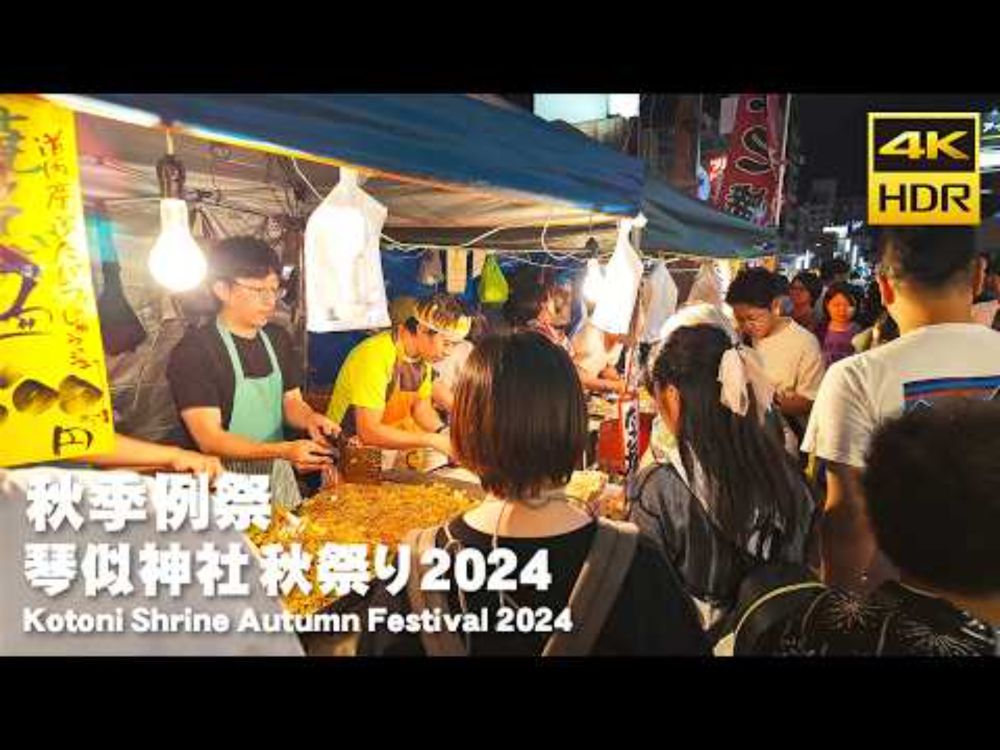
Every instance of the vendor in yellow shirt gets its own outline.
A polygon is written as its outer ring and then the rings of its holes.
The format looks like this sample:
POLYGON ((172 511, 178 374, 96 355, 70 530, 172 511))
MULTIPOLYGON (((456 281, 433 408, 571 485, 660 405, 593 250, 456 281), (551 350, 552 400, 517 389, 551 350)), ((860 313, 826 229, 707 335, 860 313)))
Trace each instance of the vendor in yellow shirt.
POLYGON ((338 375, 329 405, 328 416, 342 427, 344 437, 358 437, 363 444, 384 449, 432 448, 451 456, 450 438, 443 433, 446 426, 432 406, 432 364, 446 358, 453 347, 468 335, 472 323, 458 300, 450 295, 438 294, 428 299, 412 302, 412 309, 400 310, 400 305, 394 303, 394 317, 398 322, 393 330, 377 334, 363 341, 351 351, 338 375))

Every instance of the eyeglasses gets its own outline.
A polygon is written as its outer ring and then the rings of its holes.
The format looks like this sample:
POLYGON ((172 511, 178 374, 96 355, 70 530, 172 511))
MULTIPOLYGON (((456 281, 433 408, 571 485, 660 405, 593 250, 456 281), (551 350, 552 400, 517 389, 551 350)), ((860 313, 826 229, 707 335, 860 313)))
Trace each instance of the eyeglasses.
POLYGON ((270 302, 272 299, 276 301, 284 299, 287 292, 286 288, 281 287, 274 289, 263 287, 252 286, 233 280, 232 284, 243 288, 255 294, 257 300, 263 303, 270 302))

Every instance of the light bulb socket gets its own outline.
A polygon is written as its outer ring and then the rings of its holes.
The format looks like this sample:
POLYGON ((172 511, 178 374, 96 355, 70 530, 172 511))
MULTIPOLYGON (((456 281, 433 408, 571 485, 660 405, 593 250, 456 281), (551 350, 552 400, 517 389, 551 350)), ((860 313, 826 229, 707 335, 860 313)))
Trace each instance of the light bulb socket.
POLYGON ((186 174, 183 164, 177 157, 167 154, 157 162, 156 171, 160 190, 161 198, 183 199, 183 193, 186 174))

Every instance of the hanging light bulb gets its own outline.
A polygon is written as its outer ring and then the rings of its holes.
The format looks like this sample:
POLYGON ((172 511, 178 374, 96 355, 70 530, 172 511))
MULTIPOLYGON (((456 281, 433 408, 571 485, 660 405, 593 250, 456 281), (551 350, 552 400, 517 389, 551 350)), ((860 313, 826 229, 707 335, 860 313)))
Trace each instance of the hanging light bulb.
POLYGON ((587 262, 588 268, 584 283, 583 290, 584 295, 587 300, 592 303, 596 303, 600 298, 604 289, 604 273, 597 259, 593 258, 587 262))
POLYGON ((192 289, 202 282, 207 272, 207 264, 204 254, 192 236, 188 219, 188 208, 183 196, 185 172, 183 165, 173 154, 172 142, 168 135, 168 154, 157 163, 157 176, 160 184, 161 198, 160 204, 161 231, 149 255, 149 268, 155 280, 172 292, 184 292, 192 289))
POLYGON ((150 253, 149 268, 156 281, 173 292, 183 292, 193 289, 205 278, 207 265, 204 255, 191 234, 188 225, 188 213, 186 201, 179 199, 163 198, 160 203, 161 219, 161 231, 150 253))

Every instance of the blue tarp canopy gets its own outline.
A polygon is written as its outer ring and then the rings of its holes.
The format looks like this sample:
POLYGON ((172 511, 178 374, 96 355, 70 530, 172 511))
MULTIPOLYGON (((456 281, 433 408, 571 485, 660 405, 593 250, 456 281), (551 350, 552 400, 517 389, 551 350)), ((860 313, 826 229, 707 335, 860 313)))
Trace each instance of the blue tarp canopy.
POLYGON ((761 227, 716 209, 708 204, 689 197, 657 178, 647 178, 643 191, 642 210, 648 221, 642 240, 643 251, 651 252, 660 251, 714 258, 735 258, 759 256, 767 253, 755 246, 776 240, 775 229, 761 227))
POLYGON ((649 220, 642 239, 642 251, 719 258, 737 258, 765 254, 760 245, 775 239, 774 230, 758 227, 685 195, 657 177, 643 174, 643 163, 597 143, 567 126, 547 122, 519 108, 497 106, 471 96, 452 94, 103 94, 87 99, 141 111, 194 134, 227 138, 250 147, 269 145, 382 173, 365 188, 388 206, 391 235, 405 242, 459 246, 488 231, 488 236, 473 246, 512 251, 541 250, 544 227, 546 247, 562 252, 580 252, 591 235, 606 252, 613 248, 615 232, 612 216, 634 216, 640 209, 649 220), (418 181, 410 184, 394 183, 392 177, 418 181), (568 207, 553 212, 552 203, 568 207))
POLYGON ((584 211, 615 215, 635 215, 639 208, 643 185, 642 162, 561 129, 523 110, 498 107, 465 94, 102 94, 90 98, 157 115, 163 122, 200 129, 248 143, 267 143, 391 175, 454 185, 513 192, 527 197, 572 205, 584 211))

